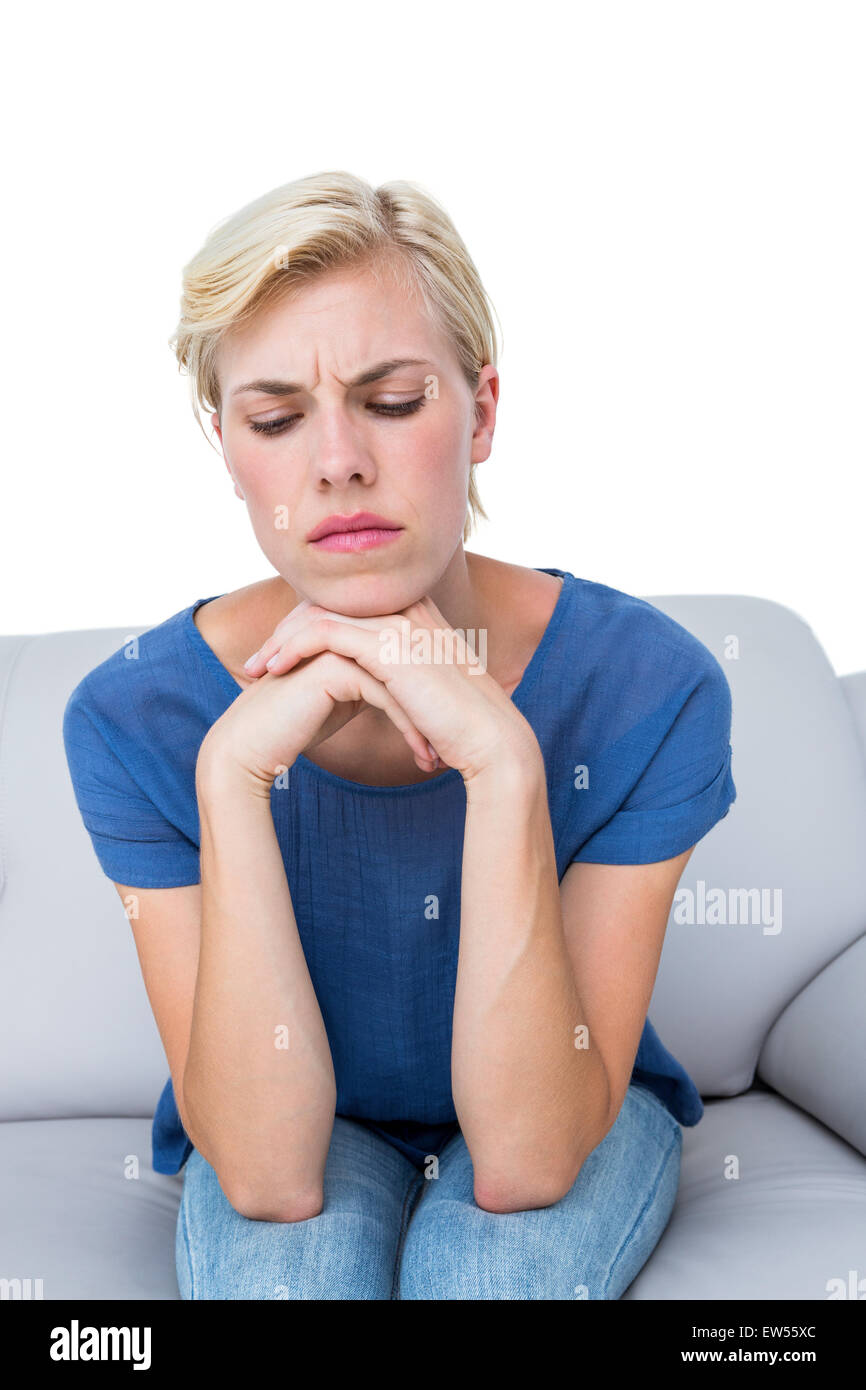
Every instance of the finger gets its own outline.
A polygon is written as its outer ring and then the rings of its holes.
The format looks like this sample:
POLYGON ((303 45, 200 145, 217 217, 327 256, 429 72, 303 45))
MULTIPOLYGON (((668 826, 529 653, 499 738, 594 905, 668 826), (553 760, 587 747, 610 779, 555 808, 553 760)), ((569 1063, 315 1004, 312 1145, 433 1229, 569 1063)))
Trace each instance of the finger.
POLYGON ((301 658, 328 651, 350 658, 383 682, 388 668, 382 666, 379 659, 381 645, 378 631, 366 629, 329 618, 317 618, 293 632, 289 638, 278 646, 266 663, 266 668, 274 675, 286 674, 301 658))
MULTIPOLYGON (((428 595, 415 601, 399 613, 362 618, 350 616, 321 606, 306 600, 299 604, 280 622, 266 641, 244 664, 245 673, 253 677, 259 677, 268 669, 267 662, 276 654, 291 635, 308 622, 323 618, 370 630, 378 633, 386 628, 396 629, 399 635, 401 627, 407 618, 416 625, 432 627, 434 617, 444 620, 428 595)), ((278 673, 284 673, 281 665, 278 673)))
POLYGON ((431 745, 416 727, 400 704, 384 685, 362 667, 350 662, 350 667, 344 683, 337 680, 327 682, 325 687, 329 695, 339 702, 362 697, 367 704, 382 709, 401 733, 418 760, 434 770, 438 765, 438 758, 434 751, 431 757, 431 745))
POLYGON ((311 620, 322 611, 308 600, 303 600, 281 619, 272 633, 255 653, 248 658, 244 664, 244 670, 248 675, 258 676, 264 673, 267 660, 296 628, 311 620))
POLYGON ((277 626, 271 635, 255 654, 248 659, 244 666, 246 674, 256 677, 264 673, 269 659, 276 654, 291 635, 307 623, 324 617, 337 622, 366 627, 376 631, 386 619, 374 618, 363 619, 350 617, 333 610, 329 610, 305 600, 289 613, 277 626))

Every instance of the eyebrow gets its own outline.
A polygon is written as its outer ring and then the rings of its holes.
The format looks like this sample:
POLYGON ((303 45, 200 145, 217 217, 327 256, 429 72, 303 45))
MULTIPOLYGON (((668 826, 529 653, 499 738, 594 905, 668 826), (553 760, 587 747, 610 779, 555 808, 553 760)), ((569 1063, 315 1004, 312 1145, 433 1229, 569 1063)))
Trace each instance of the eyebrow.
MULTIPOLYGON (((275 396, 284 396, 304 391, 306 388, 301 384, 273 378, 262 378, 236 386, 230 394, 232 399, 244 393, 254 391, 275 396)), ((423 359, 392 359, 381 363, 361 373, 347 384, 351 387, 363 386, 384 378, 403 367, 417 365, 428 366, 433 365, 423 359)))

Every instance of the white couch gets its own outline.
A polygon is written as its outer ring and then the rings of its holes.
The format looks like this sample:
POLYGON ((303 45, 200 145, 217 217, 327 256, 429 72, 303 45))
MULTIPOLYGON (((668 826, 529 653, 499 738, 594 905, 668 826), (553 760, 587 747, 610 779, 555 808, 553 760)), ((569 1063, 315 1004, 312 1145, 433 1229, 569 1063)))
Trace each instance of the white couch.
MULTIPOLYGON (((676 1206, 664 1236, 624 1299, 812 1299, 866 1296, 866 674, 837 677, 809 626, 787 607, 747 595, 649 598, 708 645, 726 670, 733 697, 733 770, 738 800, 693 853, 680 885, 695 892, 692 921, 679 921, 675 902, 649 1013, 659 1035, 695 1079, 706 1104, 702 1122, 684 1130, 682 1177, 676 1206), (713 923, 701 906, 713 889, 729 920, 713 923)), ((84 674, 144 627, 0 637, 0 1149, 0 1275, 13 1295, 59 1299, 177 1299, 173 1236, 183 1177, 158 1175, 151 1169, 150 1117, 168 1072, 121 899, 98 865, 74 800, 62 742, 61 719, 69 693, 84 674)))

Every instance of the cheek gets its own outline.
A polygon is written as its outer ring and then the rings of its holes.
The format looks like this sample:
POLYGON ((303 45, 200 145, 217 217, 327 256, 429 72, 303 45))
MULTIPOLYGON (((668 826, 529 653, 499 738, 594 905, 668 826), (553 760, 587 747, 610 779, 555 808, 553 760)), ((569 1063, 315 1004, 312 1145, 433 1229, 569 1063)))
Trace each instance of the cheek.
POLYGON ((278 568, 280 559, 284 554, 287 536, 291 534, 299 503, 298 496, 299 484, 293 473, 277 450, 255 443, 245 446, 239 459, 236 454, 233 464, 234 477, 242 493, 250 524, 259 546, 265 556, 278 568))
POLYGON ((303 485, 301 475, 289 465, 280 450, 268 445, 246 443, 241 451, 236 451, 233 457, 233 472, 244 496, 249 512, 258 532, 262 523, 273 526, 276 509, 282 506, 292 511, 296 508, 299 491, 303 485))
POLYGON ((465 417, 462 411, 448 411, 441 402, 431 402, 426 409, 430 414, 413 440, 411 449, 399 451, 405 476, 412 479, 413 488, 433 494, 445 507, 454 494, 464 493, 467 485, 469 464, 469 443, 467 438, 465 417))
POLYGON ((273 483, 274 479, 284 474, 285 469, 279 467, 279 452, 271 444, 246 437, 241 445, 235 447, 231 455, 235 473, 245 490, 255 493, 260 493, 273 483))

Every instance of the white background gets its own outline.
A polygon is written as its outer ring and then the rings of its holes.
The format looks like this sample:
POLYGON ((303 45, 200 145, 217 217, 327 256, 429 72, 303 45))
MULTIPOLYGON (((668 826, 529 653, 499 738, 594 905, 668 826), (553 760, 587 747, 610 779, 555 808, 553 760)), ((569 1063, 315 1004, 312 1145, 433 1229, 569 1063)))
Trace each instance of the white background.
POLYGON ((866 192, 866 6, 858 3, 744 3, 442 4, 291 5, 44 6, 8 11, 2 92, 5 162, 0 633, 156 624, 192 602, 272 574, 218 452, 200 434, 168 340, 177 322, 181 269, 216 222, 271 188, 316 171, 346 168, 377 184, 396 177, 419 182, 446 205, 479 268, 504 328, 500 407, 493 454, 476 473, 491 523, 482 523, 466 548, 522 564, 557 567, 644 597, 686 593, 756 594, 790 606, 810 624, 839 674, 865 668, 863 533, 866 192))

